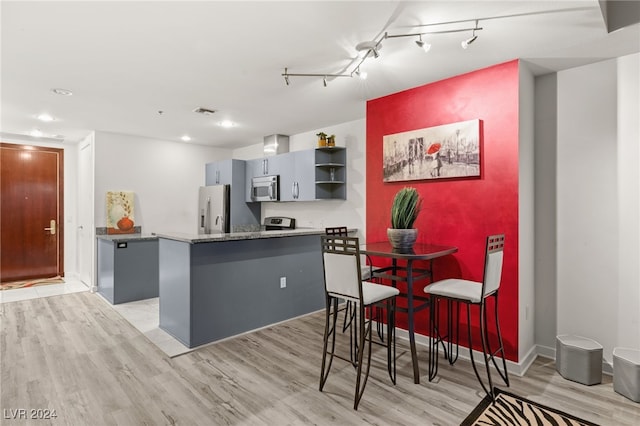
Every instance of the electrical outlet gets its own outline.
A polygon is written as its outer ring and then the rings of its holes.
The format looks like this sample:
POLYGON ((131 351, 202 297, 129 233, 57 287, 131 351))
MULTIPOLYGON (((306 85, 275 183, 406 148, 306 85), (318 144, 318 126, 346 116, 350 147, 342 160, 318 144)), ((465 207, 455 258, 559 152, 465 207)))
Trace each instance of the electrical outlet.
POLYGON ((286 277, 280 277, 280 288, 286 288, 286 277))

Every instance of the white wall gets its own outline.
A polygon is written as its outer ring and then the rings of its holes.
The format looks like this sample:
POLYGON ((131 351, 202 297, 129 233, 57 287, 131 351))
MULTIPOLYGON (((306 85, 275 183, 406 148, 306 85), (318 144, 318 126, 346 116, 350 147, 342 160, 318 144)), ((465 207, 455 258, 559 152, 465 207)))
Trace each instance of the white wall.
MULTIPOLYGON (((317 138, 316 133, 323 131, 328 134, 336 134, 336 146, 347 146, 347 200, 328 200, 305 202, 262 203, 262 217, 273 216, 286 216, 295 218, 297 226, 321 228, 328 226, 345 226, 358 229, 358 236, 364 239, 366 211, 365 207, 366 173, 366 136, 365 120, 361 119, 290 136, 290 151, 312 149, 317 146, 317 138)), ((262 157, 262 143, 233 151, 233 157, 246 160, 262 157)))
POLYGON ((639 308, 640 282, 638 273, 639 245, 638 223, 640 183, 638 179, 638 106, 640 99, 638 88, 640 54, 611 60, 559 72, 557 79, 558 95, 557 164, 557 334, 570 333, 593 338, 604 346, 604 359, 611 363, 613 347, 620 345, 640 347, 639 308))
POLYGON ((619 148, 618 153, 618 182, 619 208, 618 227, 619 242, 618 249, 619 257, 618 262, 619 276, 617 344, 621 346, 640 348, 640 174, 639 170, 640 158, 640 54, 619 58, 617 62, 617 108, 618 112, 617 123, 619 148))
POLYGON ((522 363, 527 364, 535 361, 534 316, 535 303, 534 280, 534 223, 535 219, 534 206, 534 189, 535 185, 534 174, 534 103, 535 86, 533 74, 522 61, 520 61, 519 74, 519 152, 518 183, 519 187, 518 198, 518 227, 518 313, 518 360, 522 363))
POLYGON ((538 354, 554 358, 555 339, 557 328, 557 277, 556 218, 557 130, 557 73, 552 73, 536 78, 535 84, 535 151, 534 155, 535 169, 535 274, 535 339, 538 354))
POLYGON ((143 233, 179 232, 184 233, 197 233, 197 201, 198 187, 205 184, 205 164, 217 160, 231 158, 231 150, 112 133, 96 132, 95 137, 95 227, 106 227, 106 191, 126 190, 135 192, 135 224, 141 226, 143 233))

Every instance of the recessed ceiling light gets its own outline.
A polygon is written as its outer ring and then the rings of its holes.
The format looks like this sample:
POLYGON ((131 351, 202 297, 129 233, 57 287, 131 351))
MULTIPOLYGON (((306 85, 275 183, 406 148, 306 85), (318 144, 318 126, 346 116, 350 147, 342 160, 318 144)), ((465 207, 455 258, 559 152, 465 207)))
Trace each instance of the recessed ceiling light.
POLYGON ((181 138, 182 141, 186 142, 191 141, 191 137, 190 137, 187 135, 183 135, 181 138))
POLYGON ((70 96, 74 93, 71 90, 59 88, 54 88, 50 90, 57 95, 66 96, 70 96))
POLYGON ((37 119, 44 122, 50 122, 56 120, 51 115, 44 113, 37 116, 37 119))
POLYGON ((219 121, 219 126, 222 127, 226 128, 230 128, 235 126, 235 123, 229 120, 225 120, 220 122, 219 121))
POLYGON ((34 137, 41 137, 43 135, 42 131, 38 129, 33 129, 29 134, 34 137))

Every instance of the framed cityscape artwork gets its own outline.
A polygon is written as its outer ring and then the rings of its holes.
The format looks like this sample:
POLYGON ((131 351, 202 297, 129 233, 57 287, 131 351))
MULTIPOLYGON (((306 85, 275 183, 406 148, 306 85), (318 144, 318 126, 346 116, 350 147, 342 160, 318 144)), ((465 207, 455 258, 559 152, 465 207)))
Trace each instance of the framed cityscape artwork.
POLYGON ((383 136, 383 182, 389 182, 447 178, 480 177, 480 119, 470 120, 383 136))

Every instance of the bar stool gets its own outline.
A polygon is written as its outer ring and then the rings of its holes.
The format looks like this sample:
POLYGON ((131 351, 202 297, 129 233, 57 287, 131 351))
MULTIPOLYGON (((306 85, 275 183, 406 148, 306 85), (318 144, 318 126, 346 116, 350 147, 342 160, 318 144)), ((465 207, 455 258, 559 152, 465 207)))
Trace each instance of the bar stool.
POLYGON ((319 390, 322 391, 327 380, 334 356, 347 361, 352 361, 337 354, 335 350, 338 307, 338 299, 344 299, 353 303, 356 311, 356 318, 352 328, 357 326, 356 362, 355 366, 357 370, 354 404, 354 409, 357 409, 365 388, 371 364, 372 326, 371 310, 374 306, 383 305, 387 311, 387 321, 388 337, 385 345, 387 349, 387 364, 389 376, 395 385, 396 379, 395 326, 395 300, 400 291, 394 287, 362 281, 359 244, 358 238, 339 236, 321 236, 326 303, 324 342, 319 390), (368 349, 367 364, 363 377, 364 352, 368 349), (366 315, 365 309, 369 309, 369 316, 366 315), (329 350, 329 341, 332 342, 329 350))
MULTIPOLYGON (((486 240, 484 275, 482 283, 461 279, 447 279, 435 282, 425 287, 424 291, 431 297, 430 314, 429 362, 429 380, 433 379, 437 373, 438 353, 438 343, 442 341, 436 322, 437 305, 438 301, 443 300, 464 303, 466 307, 470 357, 475 374, 484 391, 495 401, 495 395, 491 377, 489 360, 492 362, 506 385, 509 386, 508 376, 503 343, 500 331, 498 313, 498 295, 501 279, 503 259, 504 239, 504 234, 488 236, 486 240), (479 306, 480 317, 479 319, 482 347, 488 382, 488 388, 484 383, 477 369, 473 355, 470 305, 479 306), (495 324, 499 345, 496 351, 491 350, 487 333, 486 300, 492 296, 495 300, 495 324), (498 366, 495 357, 498 353, 502 359, 502 371, 498 366)), ((448 323, 451 324, 452 309, 448 311, 448 323)), ((455 362, 450 352, 448 357, 451 363, 455 362)), ((455 339, 457 348, 459 337, 456 333, 455 339)), ((454 336, 449 336, 450 340, 454 336)))
MULTIPOLYGON (((356 330, 349 328, 355 317, 356 312, 355 309, 355 304, 347 300, 345 305, 344 312, 345 312, 343 321, 342 332, 350 331, 351 362, 355 365, 356 359, 356 349, 357 341, 356 330)), ((348 228, 345 226, 340 226, 336 227, 325 227, 325 235, 342 236, 348 236, 348 228)), ((371 260, 367 255, 368 265, 361 265, 361 276, 362 280, 370 280, 373 274, 371 260)), ((378 328, 378 334, 382 337, 382 331, 378 328)), ((376 312, 376 318, 378 318, 378 312, 376 312)))

